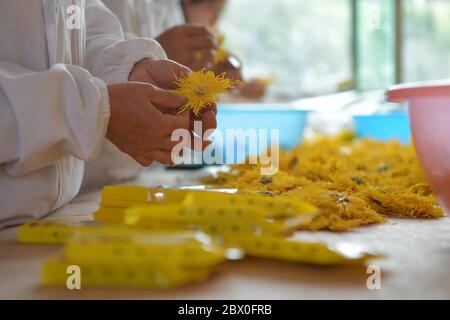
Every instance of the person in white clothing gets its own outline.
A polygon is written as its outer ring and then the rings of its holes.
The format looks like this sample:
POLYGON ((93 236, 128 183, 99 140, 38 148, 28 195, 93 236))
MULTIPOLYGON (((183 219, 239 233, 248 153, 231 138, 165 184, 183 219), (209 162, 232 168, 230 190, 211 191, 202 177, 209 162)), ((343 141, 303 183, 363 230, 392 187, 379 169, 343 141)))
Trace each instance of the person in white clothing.
POLYGON ((104 4, 120 19, 127 38, 145 37, 150 38, 156 38, 165 31, 173 27, 180 25, 185 24, 186 20, 179 0, 103 0, 104 4))
MULTIPOLYGON (((120 22, 99 0, 16 0, 0 2, 0 137, 1 141, 0 158, 0 227, 21 223, 28 219, 41 217, 70 201, 78 192, 83 179, 84 161, 93 159, 97 156, 106 137, 122 151, 144 166, 148 166, 154 161, 171 164, 170 151, 174 143, 169 140, 172 130, 191 127, 191 116, 188 112, 178 116, 176 112, 185 101, 169 91, 173 86, 173 74, 181 76, 191 70, 167 59, 160 45, 151 39, 132 39, 125 41, 120 22), (82 15, 77 28, 69 28, 72 10, 68 10, 72 5, 79 9, 82 15)), ((205 128, 213 128, 215 124, 214 105, 202 117, 205 128)))
POLYGON ((207 26, 202 23, 190 23, 185 14, 184 10, 185 6, 184 1, 180 0, 103 0, 106 6, 117 15, 121 22, 128 38, 146 37, 153 38, 161 44, 169 58, 182 64, 187 66, 193 70, 197 71, 207 67, 212 67, 213 59, 217 45, 216 37, 207 26))
MULTIPOLYGON (((189 67, 194 70, 199 70, 208 65, 212 65, 212 59, 215 52, 216 42, 214 34, 205 26, 198 24, 185 25, 184 14, 179 0, 106 0, 102 2, 120 18, 127 39, 140 38, 156 38, 163 46, 169 58, 189 67), (201 59, 195 58, 198 51, 201 55, 201 59)), ((81 192, 86 192, 100 188, 105 185, 127 181, 137 177, 144 169, 127 155, 123 153, 112 143, 105 141, 97 158, 93 161, 86 162, 85 171, 81 192)))
POLYGON ((215 36, 211 30, 216 24, 226 4, 226 0, 102 0, 106 5, 117 15, 129 37, 152 37, 161 44, 169 58, 189 67, 193 70, 199 70, 205 68, 213 69, 218 74, 225 72, 228 77, 242 81, 239 89, 232 92, 239 97, 252 100, 261 99, 266 93, 266 86, 257 79, 243 79, 241 62, 233 54, 229 54, 220 64, 212 65, 218 44, 215 36))
MULTIPOLYGON (((225 4, 225 0, 103 0, 106 6, 112 10, 120 19, 128 39, 143 37, 151 37, 156 39, 164 49, 169 58, 189 67, 193 70, 200 70, 204 68, 213 69, 218 74, 225 72, 228 77, 243 81, 240 61, 235 57, 231 55, 218 65, 212 66, 218 43, 215 35, 211 30, 219 18, 225 4)), ((105 142, 98 158, 94 161, 86 163, 84 180, 82 188, 83 192, 98 188, 108 184, 130 180, 138 176, 143 169, 126 155, 120 152, 113 144, 105 142)), ((257 81, 247 81, 240 86, 239 90, 233 90, 236 94, 251 99, 257 99, 264 95, 265 88, 257 81)))

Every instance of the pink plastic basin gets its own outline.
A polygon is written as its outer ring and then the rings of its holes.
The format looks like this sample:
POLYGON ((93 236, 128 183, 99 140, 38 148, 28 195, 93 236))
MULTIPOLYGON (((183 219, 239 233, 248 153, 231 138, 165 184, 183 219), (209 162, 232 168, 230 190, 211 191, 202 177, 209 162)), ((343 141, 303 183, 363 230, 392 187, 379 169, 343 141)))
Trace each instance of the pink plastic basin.
POLYGON ((386 94, 387 101, 394 102, 407 102, 409 109, 410 121, 413 139, 416 150, 421 161, 431 186, 434 192, 447 212, 450 207, 450 81, 445 82, 399 85, 389 88, 386 94))

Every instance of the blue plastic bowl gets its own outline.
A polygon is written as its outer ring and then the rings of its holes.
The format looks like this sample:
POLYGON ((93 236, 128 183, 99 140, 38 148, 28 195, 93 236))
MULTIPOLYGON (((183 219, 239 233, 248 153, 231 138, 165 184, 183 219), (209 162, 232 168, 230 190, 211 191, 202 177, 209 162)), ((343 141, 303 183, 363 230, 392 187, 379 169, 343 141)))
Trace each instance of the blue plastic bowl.
POLYGON ((398 112, 394 113, 354 116, 355 129, 358 137, 367 137, 383 141, 387 141, 395 139, 404 144, 409 144, 411 140, 411 133, 408 114, 405 112, 398 112))
MULTIPOLYGON (((279 131, 279 146, 284 149, 290 149, 302 142, 303 132, 306 123, 308 111, 302 110, 298 110, 285 106, 280 106, 268 104, 253 104, 238 105, 236 104, 230 105, 223 104, 218 106, 218 112, 217 116, 218 130, 224 138, 222 142, 226 145, 226 129, 240 129, 246 131, 251 128, 258 132, 262 129, 267 130, 265 137, 269 148, 272 143, 277 143, 270 140, 272 128, 279 131)), ((245 148, 245 156, 255 156, 248 144, 248 138, 243 146, 239 146, 245 148)), ((235 155, 240 142, 236 142, 234 145, 235 155)), ((222 146, 223 152, 226 157, 227 148, 222 146)), ((214 143, 221 143, 217 141, 213 138, 214 143)), ((258 149, 258 153, 265 151, 258 149)), ((242 160, 240 158, 234 159, 237 161, 242 160)), ((264 138, 262 134, 258 139, 264 138)))

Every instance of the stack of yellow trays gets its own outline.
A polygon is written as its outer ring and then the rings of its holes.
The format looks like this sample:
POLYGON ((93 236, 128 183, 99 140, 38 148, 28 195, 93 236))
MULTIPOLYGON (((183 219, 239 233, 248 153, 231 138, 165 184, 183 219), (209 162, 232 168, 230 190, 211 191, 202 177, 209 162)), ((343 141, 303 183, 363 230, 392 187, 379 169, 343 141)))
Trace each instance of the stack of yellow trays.
POLYGON ((181 229, 199 230, 213 234, 221 235, 230 233, 239 234, 252 234, 256 235, 267 234, 285 234, 295 230, 304 224, 310 222, 315 213, 316 209, 308 204, 288 199, 271 199, 260 196, 236 195, 202 192, 188 193, 180 204, 155 204, 151 206, 133 207, 125 211, 123 222, 127 225, 155 229, 181 229))
POLYGON ((136 227, 151 228, 155 230, 182 229, 210 230, 209 234, 214 237, 217 242, 227 247, 239 248, 248 256, 320 265, 362 264, 376 256, 366 252, 355 244, 345 243, 339 243, 334 246, 330 246, 323 243, 298 241, 286 234, 279 232, 286 229, 277 224, 265 229, 262 223, 253 226, 245 220, 239 223, 235 221, 215 221, 211 223, 204 221, 204 228, 198 220, 173 220, 160 216, 158 208, 153 208, 134 208, 127 210, 125 217, 125 224, 136 227))
POLYGON ((357 264, 362 264, 376 255, 371 254, 354 244, 340 243, 332 247, 323 243, 311 242, 301 242, 291 237, 292 232, 304 224, 309 223, 317 212, 316 208, 308 203, 292 198, 276 198, 257 195, 247 195, 204 191, 152 189, 137 187, 110 187, 104 189, 102 196, 102 206, 96 214, 96 219, 106 222, 117 221, 133 228, 142 228, 155 231, 168 230, 188 230, 201 231, 209 234, 218 242, 223 245, 242 249, 246 255, 250 256, 322 265, 357 264))
POLYGON ((103 235, 94 235, 89 232, 78 231, 71 240, 66 243, 62 254, 48 260, 44 264, 43 269, 42 280, 45 285, 63 285, 67 283, 68 275, 67 271, 70 266, 77 266, 80 271, 80 280, 84 286, 113 287, 139 287, 162 288, 172 287, 205 280, 211 275, 217 265, 225 260, 227 252, 224 248, 215 244, 207 235, 199 233, 150 233, 126 229, 118 230, 110 229, 103 235))
POLYGON ((119 186, 115 187, 107 187, 103 190, 101 203, 98 211, 94 213, 95 220, 103 223, 122 224, 126 220, 130 221, 138 219, 147 227, 157 226, 161 223, 165 226, 176 226, 180 224, 185 228, 187 226, 215 233, 219 231, 240 231, 257 233, 262 231, 281 233, 292 231, 302 225, 310 222, 317 212, 315 207, 305 202, 287 198, 273 198, 257 195, 250 195, 232 194, 221 192, 165 189, 152 189, 141 187, 134 187, 119 186), (134 217, 130 208, 136 209, 134 217), (144 216, 149 216, 147 220, 144 216))
MULTIPOLYGON (((181 203, 187 194, 187 191, 180 190, 153 188, 126 186, 108 186, 103 189, 101 198, 100 207, 94 214, 95 220, 103 223, 112 224, 122 224, 124 218, 125 210, 134 206, 144 206, 164 203, 165 204, 174 204, 181 203)), ((202 191, 189 191, 193 193, 202 191)))
POLYGON ((43 283, 50 285, 63 285, 67 278, 67 266, 74 265, 81 267, 83 284, 89 286, 170 287, 203 280, 209 276, 218 264, 230 258, 240 258, 242 252, 249 256, 321 265, 363 264, 376 256, 353 244, 341 243, 330 245, 318 242, 301 242, 292 237, 294 231, 315 217, 317 210, 311 205, 293 198, 282 198, 203 191, 155 189, 118 186, 104 188, 100 208, 94 215, 97 221, 93 223, 72 224, 48 222, 30 222, 19 228, 19 241, 23 243, 40 243, 65 244, 64 252, 44 264, 43 283))

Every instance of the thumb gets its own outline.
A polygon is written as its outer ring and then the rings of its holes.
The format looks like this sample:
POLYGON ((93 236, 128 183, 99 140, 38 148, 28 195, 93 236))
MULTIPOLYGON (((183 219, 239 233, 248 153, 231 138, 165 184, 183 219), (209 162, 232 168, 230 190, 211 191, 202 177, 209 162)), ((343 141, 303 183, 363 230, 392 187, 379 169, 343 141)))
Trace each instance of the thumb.
POLYGON ((148 72, 151 74, 158 74, 156 77, 158 86, 167 89, 175 89, 177 86, 176 81, 175 83, 176 78, 184 78, 188 76, 192 71, 187 67, 172 60, 157 60, 148 65, 148 72))
POLYGON ((180 78, 184 78, 190 74, 192 72, 188 67, 171 60, 169 60, 169 63, 172 63, 172 68, 173 72, 176 76, 180 78))
POLYGON ((155 86, 151 86, 150 90, 147 91, 148 98, 153 105, 162 111, 166 111, 168 113, 175 113, 179 111, 181 107, 187 103, 187 99, 176 94, 170 91, 159 88, 155 86))
POLYGON ((168 69, 170 69, 171 70, 170 75, 170 79, 167 84, 166 82, 167 89, 176 89, 178 86, 176 82, 176 78, 182 79, 186 78, 192 71, 192 70, 185 66, 174 61, 170 60, 166 61, 169 65, 168 69))

